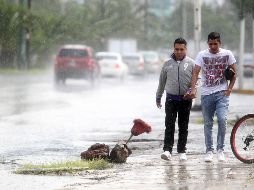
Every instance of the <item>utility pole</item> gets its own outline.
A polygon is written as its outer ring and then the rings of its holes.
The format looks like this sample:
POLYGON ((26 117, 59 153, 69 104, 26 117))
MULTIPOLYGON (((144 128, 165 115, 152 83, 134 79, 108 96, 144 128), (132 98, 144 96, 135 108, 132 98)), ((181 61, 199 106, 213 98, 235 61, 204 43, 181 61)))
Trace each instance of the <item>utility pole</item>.
MULTIPOLYGON (((30 44, 31 36, 31 32, 30 28, 26 28, 26 52, 27 66, 28 70, 30 67, 30 44)), ((27 0, 27 4, 28 10, 31 10, 31 1, 33 0, 27 0)))
MULTIPOLYGON (((201 44, 201 14, 202 0, 194 0, 194 39, 195 53, 195 57, 197 54, 201 49, 200 42, 201 44)), ((195 104, 194 102, 193 109, 196 110, 201 110, 201 97, 200 90, 197 90, 197 98, 195 100, 195 104)))
MULTIPOLYGON (((252 60, 254 60, 254 7, 252 7, 252 36, 253 40, 252 53, 252 60)), ((253 87, 254 85, 254 68, 252 68, 252 73, 253 83, 253 87)))
POLYGON ((144 11, 144 43, 143 41, 144 47, 142 48, 147 48, 148 42, 147 43, 148 37, 148 5, 149 7, 148 2, 148 0, 145 0, 144 11))
POLYGON ((201 8, 202 0, 193 0, 195 1, 194 4, 194 36, 195 50, 195 54, 196 54, 200 51, 201 47, 200 48, 201 34, 201 8))
MULTIPOLYGON (((19 22, 20 24, 18 34, 17 54, 18 69, 27 69, 28 67, 28 58, 29 44, 28 39, 29 41, 30 36, 28 32, 28 29, 25 28, 23 24, 23 19, 24 13, 22 10, 19 14, 19 22)), ((23 8, 28 8, 26 7, 31 6, 31 0, 19 0, 19 6, 23 8)))
POLYGON ((186 0, 182 0, 181 2, 182 6, 182 34, 183 38, 187 40, 186 37, 187 39, 187 20, 186 5, 186 0))
POLYGON ((241 1, 240 14, 240 41, 239 52, 239 56, 238 73, 237 71, 238 77, 238 88, 241 89, 243 88, 243 67, 244 57, 243 59, 244 54, 245 38, 245 24, 244 9, 243 11, 245 0, 243 0, 241 1))
POLYGON ((101 0, 100 7, 100 12, 101 10, 100 15, 100 17, 103 21, 105 19, 106 9, 106 7, 105 0, 101 0))

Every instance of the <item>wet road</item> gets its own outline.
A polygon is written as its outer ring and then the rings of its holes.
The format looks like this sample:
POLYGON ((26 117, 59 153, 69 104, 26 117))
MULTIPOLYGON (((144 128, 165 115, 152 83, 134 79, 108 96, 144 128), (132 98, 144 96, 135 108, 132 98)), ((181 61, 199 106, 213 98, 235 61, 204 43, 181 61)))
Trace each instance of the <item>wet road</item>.
MULTIPOLYGON (((114 144, 119 140, 124 140, 129 137, 133 119, 137 118, 141 118, 148 121, 153 125, 157 122, 161 122, 161 111, 155 109, 154 104, 155 91, 157 86, 157 77, 153 76, 145 77, 129 77, 124 83, 112 78, 104 78, 93 87, 86 81, 72 80, 68 80, 65 86, 54 86, 53 81, 53 77, 50 72, 45 75, 33 76, 0 76, 1 85, 0 90, 0 124, 1 128, 0 133, 0 160, 3 163, 13 163, 0 165, 0 170, 13 168, 17 164, 36 162, 58 161, 65 160, 78 159, 81 152, 85 150, 92 144, 96 142, 102 142, 108 144, 114 144)), ((11 185, 10 190, 16 186, 10 180, 9 184, 5 182, 6 186, 11 185)))
MULTIPOLYGON (((15 175, 10 172, 20 164, 27 163, 43 163, 51 161, 55 161, 79 159, 80 153, 96 142, 104 143, 113 146, 118 140, 124 140, 129 137, 133 119, 141 118, 151 124, 153 129, 152 134, 144 134, 132 140, 140 140, 131 144, 131 148, 135 149, 134 154, 127 161, 131 163, 107 172, 112 172, 112 176, 106 177, 113 180, 107 182, 114 189, 119 189, 118 185, 113 186, 116 175, 127 176, 134 173, 136 175, 145 171, 152 176, 153 180, 148 177, 148 186, 155 187, 159 184, 164 184, 164 188, 172 187, 178 189, 182 188, 181 178, 177 173, 167 177, 171 167, 179 173, 186 173, 182 178, 188 178, 190 172, 195 184, 200 177, 205 184, 205 173, 209 171, 219 178, 219 171, 227 172, 232 167, 222 167, 223 169, 216 165, 209 169, 204 169, 208 166, 201 162, 203 167, 196 171, 191 161, 182 167, 178 162, 173 164, 164 163, 158 158, 161 152, 164 126, 164 111, 155 108, 155 92, 157 88, 158 76, 138 77, 130 77, 123 83, 115 79, 103 79, 93 87, 85 81, 68 80, 66 86, 53 86, 53 75, 50 72, 44 75, 16 76, 0 76, 0 128, 0 174, 1 178, 0 189, 8 190, 17 189, 59 189, 65 187, 69 189, 88 187, 92 189, 98 189, 102 187, 96 180, 88 180, 94 175, 109 175, 104 172, 97 174, 85 175, 81 177, 75 176, 54 177, 42 176, 27 176, 15 175), (158 170, 149 173, 149 165, 158 164, 158 170), (179 172, 180 168, 187 172, 179 172), (141 167, 146 167, 146 169, 137 169, 141 167), (155 178, 159 175, 165 177, 155 178)), ((190 144, 189 152, 194 161, 199 159, 204 150, 202 124, 197 124, 194 119, 201 118, 201 112, 192 112, 188 144, 190 144)), ((230 117, 231 119, 251 111, 254 104, 252 96, 231 94, 230 117)), ((233 156, 228 146, 226 152, 230 164, 240 164, 233 156)), ((141 185, 146 182, 130 185, 129 189, 141 185)), ((132 183, 136 179, 131 178, 126 181, 132 183)), ((193 189, 190 184, 186 188, 193 189)), ((195 164, 200 164, 199 160, 195 164)), ((229 138, 227 135, 227 144, 229 138)))
POLYGON ((92 88, 86 81, 69 80, 65 86, 54 87, 50 74, 49 76, 31 77, 32 78, 19 76, 15 78, 9 77, 1 77, 1 81, 0 108, 0 115, 1 129, 0 144, 5 146, 0 146, 0 153, 6 157, 31 155, 35 156, 36 154, 40 157, 49 153, 54 155, 56 152, 65 154, 70 151, 71 154, 79 149, 83 149, 87 142, 100 140, 105 141, 119 138, 119 134, 123 136, 123 132, 129 134, 133 119, 139 117, 152 122, 161 121, 158 117, 162 114, 154 107, 154 99, 157 82, 157 77, 149 77, 144 79, 139 77, 130 77, 126 82, 122 83, 116 79, 102 79, 101 83, 92 88))

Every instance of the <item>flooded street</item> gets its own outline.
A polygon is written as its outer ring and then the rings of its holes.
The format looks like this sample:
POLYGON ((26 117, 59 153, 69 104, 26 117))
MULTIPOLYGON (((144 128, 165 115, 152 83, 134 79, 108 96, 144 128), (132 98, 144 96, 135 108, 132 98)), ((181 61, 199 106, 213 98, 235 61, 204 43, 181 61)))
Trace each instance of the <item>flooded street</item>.
MULTIPOLYGON (((0 163, 0 190, 134 190, 254 190, 254 164, 243 164, 253 161, 250 157, 254 155, 254 120, 250 114, 254 114, 254 1, 199 0, 42 0, 0 0, 0 163), (188 131, 182 129, 183 135, 178 133, 178 121, 176 121, 174 144, 171 160, 160 159, 163 150, 165 127, 165 86, 172 100, 183 99, 176 94, 191 92, 187 97, 194 97, 194 92, 188 87, 201 86, 201 80, 205 86, 204 91, 212 93, 207 102, 207 112, 212 112, 214 107, 209 99, 217 98, 226 84, 224 78, 229 82, 226 94, 230 94, 228 122, 224 141, 225 122, 224 105, 228 103, 228 98, 221 98, 215 106, 219 115, 219 122, 224 126, 220 127, 217 147, 218 117, 208 123, 214 122, 213 135, 213 146, 221 150, 221 144, 225 143, 224 152, 218 151, 218 159, 215 150, 211 164, 204 161, 205 149, 204 124, 199 97, 193 101, 193 108, 190 113, 188 131), (186 139, 188 133, 186 157, 182 154, 181 161, 177 149, 178 136, 183 137, 179 142, 179 149, 184 148, 186 139), (81 158, 94 157, 97 153, 111 159, 82 162, 81 158), (92 153, 87 151, 91 146, 100 150, 92 153), (159 100, 164 91, 161 110, 159 100), (128 149, 117 145, 128 143, 128 149)), ((172 107, 177 105, 182 116, 179 121, 184 124, 191 105, 184 102, 173 102, 172 107)), ((174 114, 169 107, 168 122, 174 114)), ((206 138, 210 135, 211 130, 206 128, 206 138)), ((168 158, 168 151, 162 158, 168 158)), ((197 97, 201 94, 198 88, 197 97)))
MULTIPOLYGON (((188 144, 188 161, 184 163, 178 162, 178 157, 174 148, 173 161, 167 162, 160 159, 162 148, 162 141, 164 137, 164 111, 156 108, 155 103, 155 94, 158 82, 158 76, 137 77, 129 76, 127 80, 123 82, 113 78, 103 78, 92 87, 87 81, 73 80, 67 80, 66 85, 55 86, 53 82, 53 76, 51 72, 45 75, 19 76, 0 76, 1 85, 0 90, 0 124, 1 128, 0 133, 0 189, 8 190, 19 189, 43 190, 98 189, 104 188, 111 189, 163 189, 188 190, 201 189, 254 189, 254 169, 252 165, 243 164, 234 157, 229 145, 229 139, 231 127, 229 126, 226 138, 226 151, 227 162, 222 164, 215 162, 207 165, 203 160, 204 146, 203 128, 200 112, 191 112, 190 125, 188 144), (137 137, 133 137, 129 145, 134 152, 128 159, 126 164, 116 165, 111 169, 102 171, 86 171, 76 176, 27 176, 12 174, 13 170, 24 163, 45 163, 80 159, 80 153, 96 142, 108 144, 112 147, 120 140, 127 140, 135 118, 141 118, 152 126, 152 134, 143 134, 137 137)), ((231 99, 229 120, 253 111, 253 96, 247 95, 232 94, 231 99)))
POLYGON ((118 140, 129 135, 129 131, 132 125, 132 120, 137 117, 140 117, 151 121, 152 118, 161 115, 154 107, 154 94, 151 95, 155 88, 153 80, 145 81, 141 81, 144 79, 131 79, 123 84, 115 79, 102 79, 101 83, 92 88, 86 81, 71 80, 64 86, 55 87, 51 79, 47 80, 24 78, 15 79, 7 78, 5 86, 1 85, 1 108, 0 112, 1 124, 1 144, 5 145, 0 148, 1 154, 7 158, 27 156, 50 157, 54 156, 59 157, 75 153, 79 154, 87 145, 99 140, 105 142, 114 140, 118 140))

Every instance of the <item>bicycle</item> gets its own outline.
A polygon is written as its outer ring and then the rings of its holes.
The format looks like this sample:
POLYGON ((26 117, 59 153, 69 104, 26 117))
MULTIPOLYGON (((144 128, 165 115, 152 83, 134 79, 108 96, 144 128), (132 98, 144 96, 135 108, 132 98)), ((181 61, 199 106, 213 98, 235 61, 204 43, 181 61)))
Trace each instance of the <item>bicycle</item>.
POLYGON ((237 120, 237 121, 233 127, 231 132, 230 141, 232 151, 236 158, 242 162, 245 163, 249 164, 254 163, 254 114, 248 114, 237 120))

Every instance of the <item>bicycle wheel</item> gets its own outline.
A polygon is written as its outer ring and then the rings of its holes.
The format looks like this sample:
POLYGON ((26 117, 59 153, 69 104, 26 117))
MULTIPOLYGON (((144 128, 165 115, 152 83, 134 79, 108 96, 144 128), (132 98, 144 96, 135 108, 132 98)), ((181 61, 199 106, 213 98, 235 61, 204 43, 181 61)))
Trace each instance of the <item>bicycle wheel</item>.
POLYGON ((254 114, 248 114, 239 119, 235 124, 231 132, 230 143, 231 144, 231 148, 236 158, 243 162, 244 163, 254 163, 254 114))

